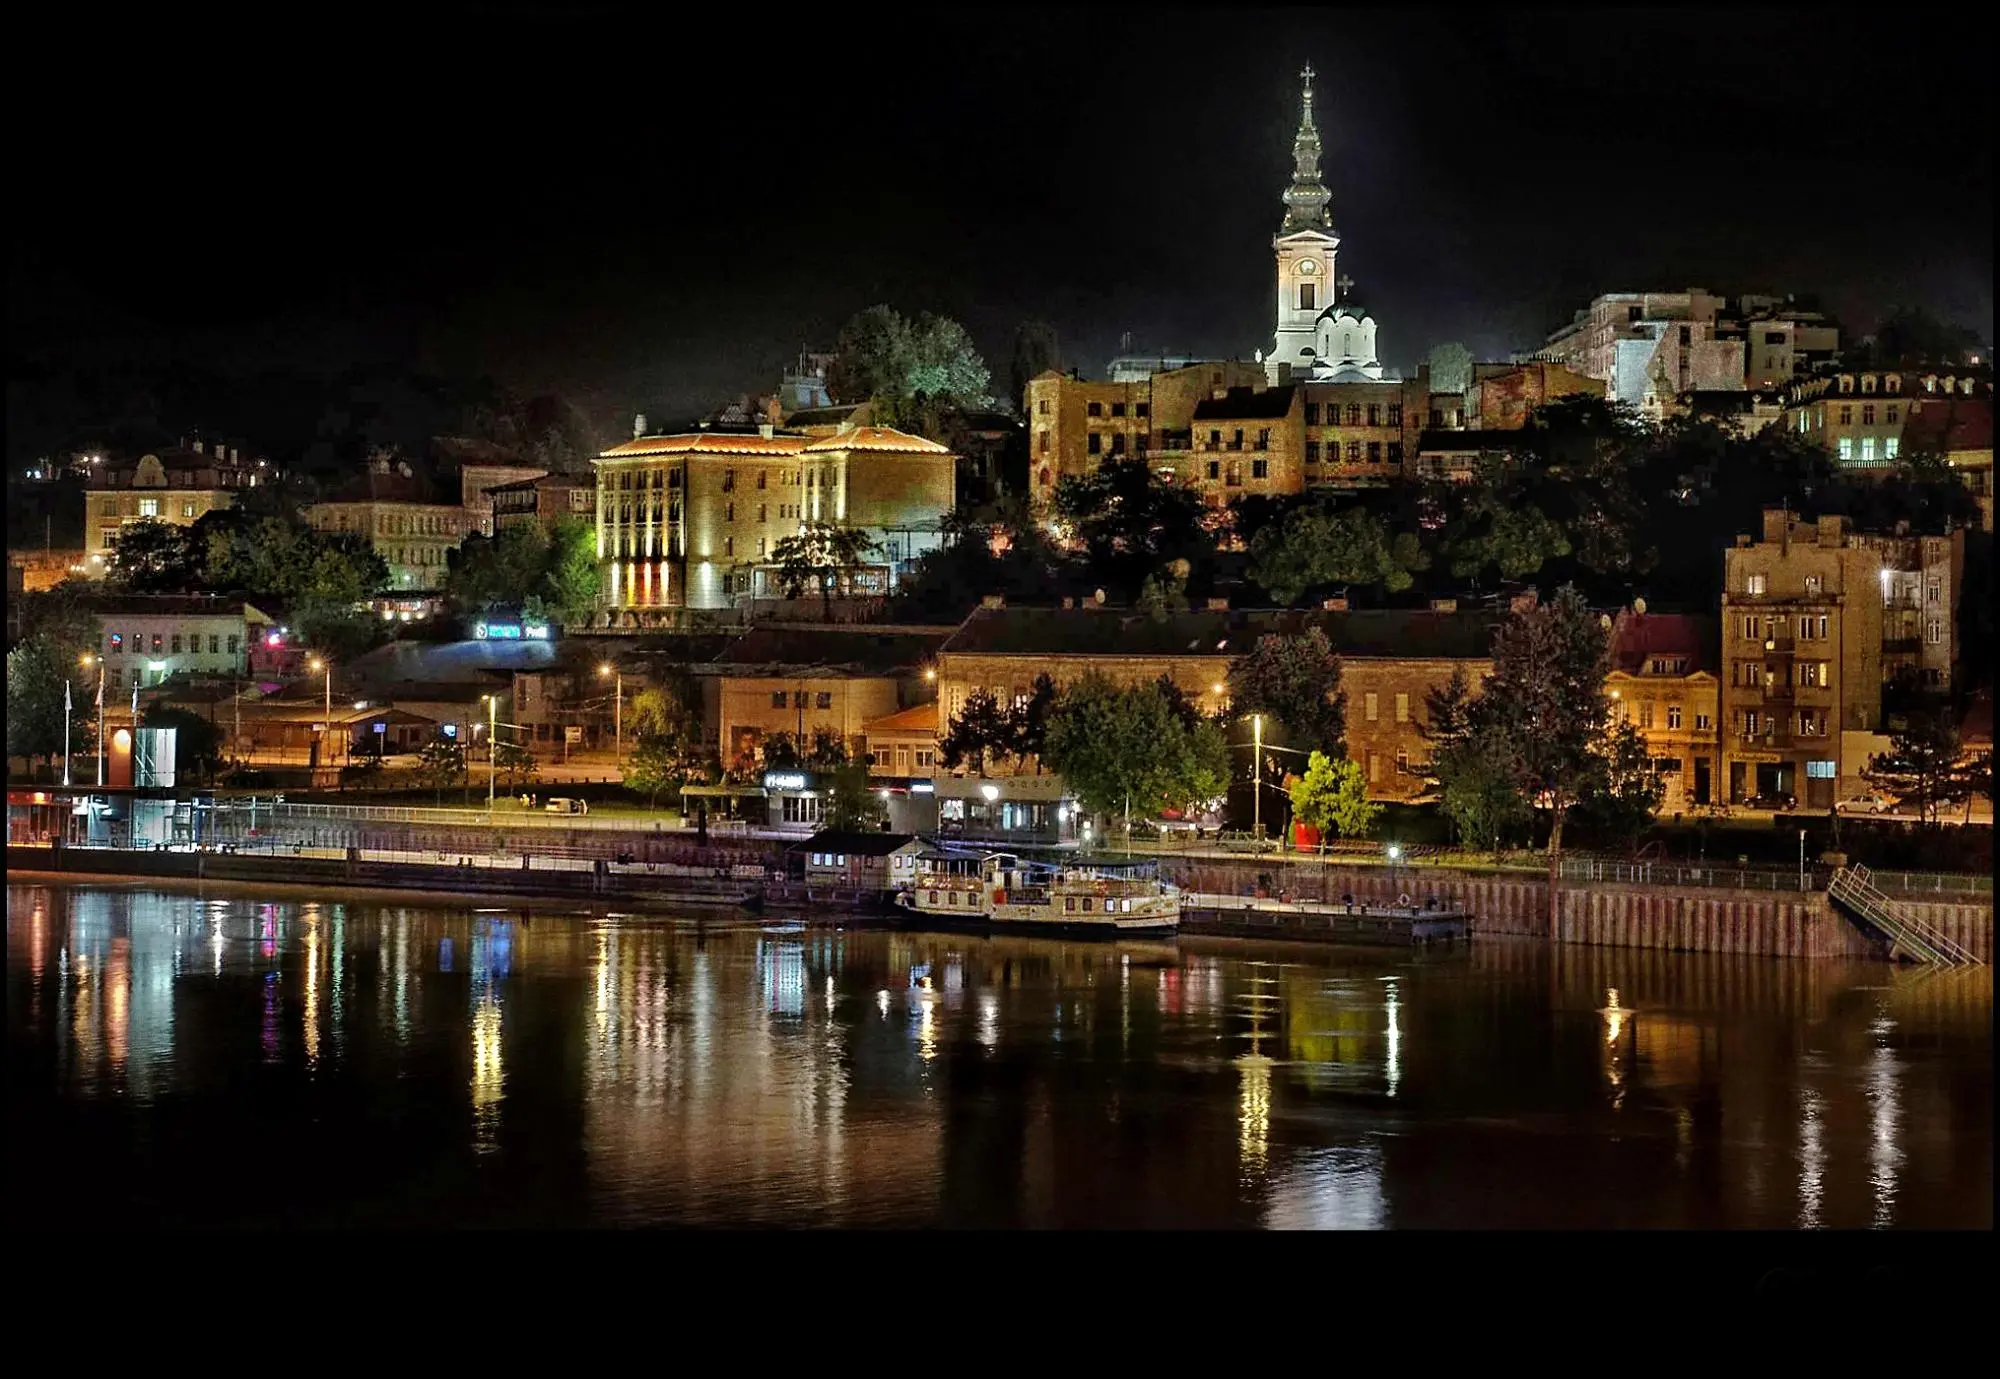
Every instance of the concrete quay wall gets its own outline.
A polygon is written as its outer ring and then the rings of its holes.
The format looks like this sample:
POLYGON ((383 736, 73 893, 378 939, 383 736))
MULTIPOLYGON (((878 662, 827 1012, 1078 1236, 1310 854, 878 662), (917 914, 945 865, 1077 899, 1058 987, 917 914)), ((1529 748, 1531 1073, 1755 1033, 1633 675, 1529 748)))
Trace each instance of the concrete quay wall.
MULTIPOLYGON (((1860 929, 1830 903, 1824 893, 1570 881, 1562 885, 1555 940, 1567 944, 1806 958, 1887 959, 1887 944, 1860 929)), ((1349 894, 1362 903, 1425 905, 1434 898, 1439 907, 1467 912, 1471 937, 1550 937, 1546 878, 1437 869, 1289 866, 1269 860, 1173 859, 1162 862, 1162 874, 1185 889, 1243 895, 1268 874, 1275 885, 1295 889, 1292 897, 1338 901, 1349 894)), ((1990 904, 1896 901, 1903 910, 1991 963, 1994 913, 1990 904)))

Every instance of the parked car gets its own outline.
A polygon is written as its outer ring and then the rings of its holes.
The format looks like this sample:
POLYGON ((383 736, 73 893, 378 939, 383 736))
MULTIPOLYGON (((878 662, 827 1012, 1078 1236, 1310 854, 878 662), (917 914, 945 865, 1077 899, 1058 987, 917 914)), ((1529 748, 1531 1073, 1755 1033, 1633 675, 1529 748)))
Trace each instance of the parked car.
POLYGON ((1895 807, 1894 802, 1884 795, 1873 792, 1865 792, 1840 802, 1838 807, 1843 812, 1878 814, 1892 812, 1895 807))
POLYGON ((563 797, 551 798, 544 807, 545 812, 566 815, 586 815, 589 811, 588 803, 580 799, 563 797))
POLYGON ((1745 801, 1745 808, 1783 812, 1796 808, 1796 797, 1792 794, 1784 792, 1768 792, 1756 795, 1745 801))

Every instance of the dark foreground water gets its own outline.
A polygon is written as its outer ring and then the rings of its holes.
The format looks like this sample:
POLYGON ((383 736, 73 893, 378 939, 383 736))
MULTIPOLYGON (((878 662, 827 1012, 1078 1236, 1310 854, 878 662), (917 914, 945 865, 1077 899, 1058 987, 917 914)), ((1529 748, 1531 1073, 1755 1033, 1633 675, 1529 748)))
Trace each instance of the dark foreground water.
POLYGON ((1206 941, 1115 946, 867 932, 771 933, 759 924, 594 914, 571 906, 481 909, 458 901, 404 903, 361 894, 267 903, 249 889, 107 884, 8 885, 9 1217, 11 1225, 527 1225, 1519 1227, 1991 1227, 1992 1222, 1991 973, 1932 974, 1766 960, 1500 945, 1434 956, 1206 941))

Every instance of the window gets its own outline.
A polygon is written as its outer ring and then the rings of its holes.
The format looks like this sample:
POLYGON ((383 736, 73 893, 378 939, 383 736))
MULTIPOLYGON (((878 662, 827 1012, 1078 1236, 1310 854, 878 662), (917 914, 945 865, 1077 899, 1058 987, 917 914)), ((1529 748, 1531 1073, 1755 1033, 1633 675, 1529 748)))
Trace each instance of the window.
POLYGON ((1304 405, 1304 420, 1306 425, 1315 426, 1319 424, 1319 418, 1320 408, 1318 403, 1309 402, 1304 405))
POLYGON ((930 769, 935 767, 935 750, 928 748, 918 748, 915 752, 915 762, 917 767, 923 769, 930 769))
POLYGON ((721 487, 722 491, 726 493, 733 492, 735 485, 735 469, 729 469, 724 471, 721 487))
POLYGON ((1696 713, 1695 718, 1695 727, 1697 731, 1708 731, 1712 726, 1712 721, 1709 715, 1705 713, 1696 713))
POLYGON ((1926 642, 1935 645, 1940 644, 1944 641, 1943 631, 1944 625, 1942 619, 1928 619, 1926 630, 1926 642))
POLYGON ((1746 710, 1743 714, 1743 733, 1745 737, 1753 737, 1758 734, 1759 714, 1754 710, 1746 710))
POLYGON ((1048 454, 1050 447, 1050 434, 1046 431, 1039 433, 1038 444, 1039 453, 1044 455, 1048 454))
POLYGON ((155 498, 141 498, 138 503, 139 517, 155 518, 159 516, 159 500, 155 498))
POLYGON ((211 634, 208 639, 208 651, 211 656, 221 655, 220 636, 216 634, 211 634))
POLYGON ((1861 389, 1864 394, 1875 392, 1877 379, 1872 375, 1863 375, 1861 382, 1861 389))
POLYGON ((1806 761, 1806 774, 1809 779, 1835 779, 1837 775, 1836 763, 1832 758, 1806 761))
POLYGON ((1050 409, 1049 402, 1047 398, 1038 399, 1037 406, 1037 412, 1041 415, 1048 415, 1050 409))
POLYGON ((1218 479, 1220 475, 1220 464, 1216 461, 1210 461, 1207 466, 1207 476, 1209 480, 1213 481, 1218 479))
POLYGON ((1232 461, 1228 466, 1225 480, 1226 486, 1241 486, 1242 480, 1240 463, 1232 461))
POLYGON ((1746 575, 1745 586, 1746 595, 1755 597, 1764 595, 1767 590, 1767 575, 1760 573, 1754 573, 1746 575))
POLYGON ((183 638, 181 634, 173 634, 170 643, 171 654, 177 655, 181 654, 183 647, 183 638))
POLYGON ((1642 729, 1654 728, 1655 706, 1651 700, 1639 702, 1638 709, 1638 726, 1642 729))
POLYGON ((1886 407, 1885 412, 1885 421, 1890 424, 1896 424, 1899 420, 1899 408, 1893 404, 1886 407))
POLYGON ((820 710, 831 710, 833 694, 829 691, 817 691, 815 699, 815 707, 820 710))
POLYGON ((1680 705, 1669 705, 1667 711, 1667 726, 1669 730, 1679 730, 1683 724, 1683 712, 1680 705))
POLYGON ((1899 450, 1899 437, 1889 437, 1884 440, 1884 459, 1892 461, 1898 458, 1899 450))
POLYGON ((724 521, 732 523, 735 521, 735 514, 733 501, 725 505, 725 510, 724 521))
POLYGON ((1305 445, 1305 462, 1310 465, 1319 463, 1320 457, 1320 443, 1315 440, 1308 440, 1305 445))
POLYGON ((1126 437, 1124 433, 1113 433, 1110 438, 1110 452, 1114 455, 1124 454, 1126 437))
POLYGON ((183 502, 183 517, 186 519, 193 519, 196 515, 196 504, 191 501, 183 502))
POLYGON ((1397 775, 1407 775, 1411 774, 1407 749, 1399 747, 1396 753, 1395 764, 1397 775))
POLYGON ((1370 403, 1367 407, 1367 424, 1372 427, 1380 425, 1380 404, 1370 403))
POLYGON ((1842 405, 1839 409, 1839 425, 1852 425, 1853 409, 1851 405, 1842 405))
POLYGON ((1875 425, 1876 409, 1874 404, 1864 404, 1862 411, 1862 424, 1867 425, 1875 425))
POLYGON ((117 655, 123 653, 124 647, 124 635, 113 631, 110 635, 109 644, 109 654, 117 655))
POLYGON ((796 709, 801 709, 805 707, 806 695, 804 691, 798 691, 793 694, 793 707, 796 709))
POLYGON ((1133 415, 1137 418, 1144 419, 1149 417, 1150 409, 1149 403, 1145 402, 1136 402, 1133 407, 1133 415))
POLYGON ((156 655, 162 654, 163 649, 163 635, 158 633, 153 633, 151 639, 152 652, 156 655))
POLYGON ((1347 460, 1351 463, 1360 463, 1362 446, 1360 441, 1349 441, 1347 445, 1347 460))
POLYGON ((1212 450, 1220 447, 1221 439, 1221 434, 1219 430, 1212 429, 1209 433, 1208 440, 1208 448, 1212 450))
POLYGON ((1382 444, 1377 441, 1368 441, 1367 446, 1367 458, 1369 463, 1374 464, 1381 462, 1382 444))
POLYGON ((1395 709, 1396 721, 1400 723, 1406 723, 1410 721, 1410 699, 1407 692, 1398 692, 1395 697, 1395 709))
POLYGON ((1266 428, 1259 429, 1256 445, 1257 450, 1268 450, 1270 446, 1270 430, 1266 428))
POLYGON ((733 557, 733 536, 725 536, 723 539, 723 555, 726 557, 733 557))
POLYGON ((233 657, 237 655, 239 650, 239 636, 235 634, 230 634, 227 638, 227 651, 229 655, 233 657))
POLYGON ((1257 458, 1252 461, 1252 477, 1259 480, 1268 478, 1268 461, 1263 458, 1257 458))
POLYGON ((1403 407, 1401 403, 1390 403, 1387 407, 1387 424, 1393 427, 1400 427, 1403 423, 1403 407))
POLYGON ((1876 439, 1871 436, 1862 438, 1861 445, 1861 463, 1866 464, 1873 463, 1875 458, 1876 439))
POLYGON ((1115 402, 1111 404, 1110 415, 1115 418, 1123 418, 1126 414, 1126 404, 1122 402, 1115 402))
POLYGON ((1403 447, 1401 442, 1387 442, 1387 459, 1390 464, 1401 465, 1403 457, 1403 447))
POLYGON ((1233 438, 1229 447, 1231 450, 1240 450, 1243 448, 1244 436, 1244 431, 1238 427, 1233 433, 1233 438))
POLYGON ((1298 284, 1298 306, 1300 310, 1316 310, 1315 291, 1316 284, 1308 282, 1298 284))
POLYGON ((1087 437, 1087 453, 1094 455, 1100 454, 1102 449, 1102 436, 1096 432, 1090 432, 1087 437))
POLYGON ((1370 751, 1367 755, 1368 779, 1372 783, 1379 781, 1380 777, 1380 758, 1378 754, 1370 751))
POLYGON ((787 691, 779 690, 771 693, 771 708, 782 709, 787 707, 787 691))
POLYGON ((764 557, 767 553, 767 539, 761 536, 757 538, 757 556, 764 557))
POLYGON ((1361 406, 1357 403, 1348 403, 1346 409, 1346 424, 1350 426, 1357 426, 1361 424, 1361 406))
POLYGON ((1103 415, 1101 402, 1092 401, 1087 404, 1087 416, 1094 418, 1100 417, 1103 415))
POLYGON ((1843 436, 1838 439, 1837 444, 1838 459, 1843 462, 1851 462, 1853 458, 1853 443, 1851 438, 1843 436))
POLYGON ((1367 692, 1364 697, 1364 716, 1367 722, 1375 722, 1378 718, 1378 695, 1374 692, 1367 692))

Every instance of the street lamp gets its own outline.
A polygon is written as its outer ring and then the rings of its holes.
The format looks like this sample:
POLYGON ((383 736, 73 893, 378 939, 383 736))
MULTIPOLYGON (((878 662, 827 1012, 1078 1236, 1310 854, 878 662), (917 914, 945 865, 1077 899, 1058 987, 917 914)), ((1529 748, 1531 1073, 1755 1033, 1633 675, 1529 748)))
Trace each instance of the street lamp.
POLYGON ((97 699, 98 728, 97 735, 97 786, 102 789, 105 778, 104 700, 105 682, 105 663, 103 657, 86 652, 81 658, 81 664, 85 666, 95 663, 99 669, 97 699))
POLYGON ((332 730, 331 715, 331 663, 329 659, 314 657, 308 661, 309 668, 315 671, 325 671, 325 723, 323 729, 323 751, 325 760, 324 764, 329 764, 331 759, 331 734, 332 730))
POLYGON ((1262 714, 1253 714, 1253 828, 1256 838, 1261 840, 1263 836, 1261 826, 1261 773, 1262 743, 1262 714))
POLYGON ((615 678, 614 710, 615 760, 622 777, 622 673, 609 663, 605 663, 600 668, 600 676, 609 675, 615 678))
POLYGON ((489 823, 493 812, 495 800, 495 783, 497 779, 497 696, 489 694, 484 697, 489 710, 489 800, 488 805, 489 823))

